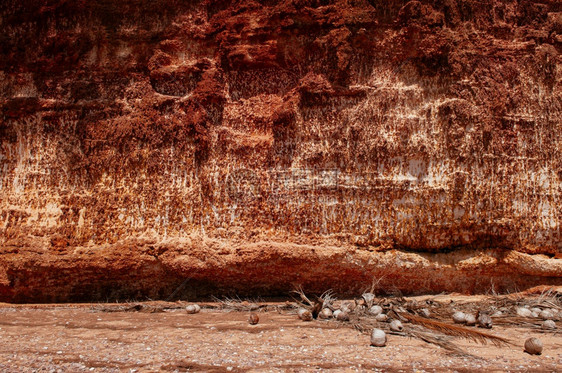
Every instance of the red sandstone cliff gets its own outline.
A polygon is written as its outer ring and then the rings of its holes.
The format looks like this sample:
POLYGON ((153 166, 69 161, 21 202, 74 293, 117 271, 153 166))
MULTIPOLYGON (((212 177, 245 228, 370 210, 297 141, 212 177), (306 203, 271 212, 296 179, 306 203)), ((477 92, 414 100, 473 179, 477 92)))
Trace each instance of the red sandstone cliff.
POLYGON ((562 209, 562 3, 556 0, 516 1, 436 0, 432 1, 334 0, 191 1, 169 0, 4 0, 0 5, 0 243, 0 301, 50 301, 168 297, 182 283, 178 296, 233 293, 271 295, 283 293, 298 283, 311 290, 360 291, 377 278, 380 291, 420 292, 508 290, 538 284, 562 284, 562 209))

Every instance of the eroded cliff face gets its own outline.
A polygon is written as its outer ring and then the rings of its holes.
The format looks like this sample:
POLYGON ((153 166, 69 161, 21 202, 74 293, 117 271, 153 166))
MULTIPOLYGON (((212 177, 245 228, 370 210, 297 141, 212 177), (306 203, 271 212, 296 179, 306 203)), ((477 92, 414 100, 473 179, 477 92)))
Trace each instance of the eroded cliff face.
POLYGON ((473 292, 509 290, 539 284, 562 284, 562 260, 557 259, 562 245, 562 5, 558 0, 507 1, 437 0, 433 1, 331 0, 232 1, 128 0, 117 1, 5 0, 0 6, 0 142, 0 301, 52 301, 199 296, 213 294, 278 295, 298 284, 311 291, 333 289, 341 293, 364 290, 375 280, 378 291, 409 293, 451 291, 473 292))

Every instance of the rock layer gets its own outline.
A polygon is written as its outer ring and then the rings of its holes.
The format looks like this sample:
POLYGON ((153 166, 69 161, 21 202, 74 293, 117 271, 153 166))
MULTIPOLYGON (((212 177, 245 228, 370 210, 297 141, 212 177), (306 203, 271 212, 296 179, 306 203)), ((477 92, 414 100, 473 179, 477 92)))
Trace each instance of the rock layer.
POLYGON ((0 6, 0 115, 0 301, 59 301, 217 294, 278 295, 300 284, 318 292, 332 287, 343 293, 364 290, 375 279, 380 291, 410 293, 452 291, 475 292, 508 290, 540 284, 562 284, 561 244, 562 146, 562 6, 559 1, 498 1, 444 0, 426 1, 330 0, 232 1, 126 0, 122 1, 6 0, 0 6))

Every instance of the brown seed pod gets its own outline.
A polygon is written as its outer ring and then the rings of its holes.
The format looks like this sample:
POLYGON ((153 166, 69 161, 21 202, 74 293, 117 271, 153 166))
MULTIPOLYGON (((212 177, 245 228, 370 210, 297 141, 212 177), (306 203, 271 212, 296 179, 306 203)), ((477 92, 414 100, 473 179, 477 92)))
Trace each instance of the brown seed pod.
POLYGON ((539 355, 542 353, 543 347, 542 341, 541 341, 537 338, 532 338, 526 339, 524 346, 526 352, 532 355, 539 355))
POLYGON ((199 305, 195 304, 191 304, 191 305, 186 306, 186 311, 188 314, 192 314, 199 313, 201 309, 201 308, 199 305))
POLYGON ((255 325, 259 323, 259 315, 253 312, 249 315, 248 323, 252 325, 255 325))

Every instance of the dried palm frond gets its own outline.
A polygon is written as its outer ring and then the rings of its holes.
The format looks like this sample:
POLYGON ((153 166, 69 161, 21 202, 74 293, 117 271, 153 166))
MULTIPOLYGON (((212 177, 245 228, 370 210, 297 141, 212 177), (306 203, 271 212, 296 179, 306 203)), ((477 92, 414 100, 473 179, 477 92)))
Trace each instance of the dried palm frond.
POLYGON ((533 320, 525 317, 517 316, 501 316, 503 317, 494 318, 494 323, 498 325, 512 325, 520 327, 527 327, 540 326, 543 320, 533 320))
POLYGON ((363 334, 370 334, 374 328, 384 329, 389 334, 397 335, 420 339, 427 343, 434 344, 443 348, 452 353, 464 356, 472 356, 464 351, 451 341, 451 337, 434 333, 428 330, 424 330, 410 325, 401 332, 388 331, 388 323, 381 323, 368 318, 361 318, 351 323, 353 328, 363 334))
POLYGON ((329 308, 333 311, 334 310, 333 303, 338 299, 334 296, 334 292, 330 289, 326 291, 317 299, 322 302, 322 308, 329 308))
POLYGON ((298 288, 292 291, 292 293, 294 293, 300 296, 301 300, 302 301, 294 300, 302 306, 307 307, 312 307, 316 304, 310 300, 306 295, 303 290, 301 286, 298 287, 298 288))
POLYGON ((368 318, 365 318, 360 317, 352 319, 350 324, 353 328, 361 333, 365 334, 369 334, 374 328, 382 328, 380 327, 380 323, 372 319, 368 318))
POLYGON ((429 343, 437 345, 455 354, 463 356, 472 356, 452 342, 448 337, 429 332, 429 331, 410 328, 406 332, 409 336, 417 338, 429 343))
POLYGON ((450 324, 443 322, 429 319, 405 313, 401 313, 400 315, 412 323, 418 325, 422 326, 428 329, 434 330, 447 335, 469 339, 484 344, 490 342, 499 347, 504 345, 508 345, 512 344, 509 340, 477 330, 461 326, 450 324))
POLYGON ((371 284, 369 288, 364 290, 363 293, 367 293, 366 292, 375 294, 375 289, 377 289, 379 285, 386 275, 383 274, 383 275, 377 278, 375 277, 372 278, 371 284))
POLYGON ((230 298, 226 297, 222 299, 219 299, 215 297, 211 298, 220 305, 220 309, 231 311, 240 311, 242 312, 255 311, 259 309, 266 308, 268 305, 258 304, 258 301, 254 301, 242 300, 238 298, 230 298))

